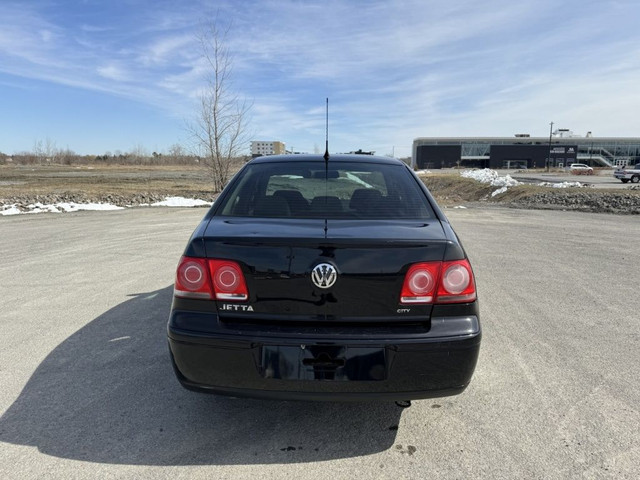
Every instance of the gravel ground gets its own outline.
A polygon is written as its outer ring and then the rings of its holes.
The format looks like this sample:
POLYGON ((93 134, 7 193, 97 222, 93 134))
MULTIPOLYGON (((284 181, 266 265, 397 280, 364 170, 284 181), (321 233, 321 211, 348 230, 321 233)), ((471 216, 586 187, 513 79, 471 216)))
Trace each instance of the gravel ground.
POLYGON ((517 208, 554 209, 591 212, 598 213, 635 214, 640 214, 640 196, 635 192, 624 193, 622 192, 613 194, 605 192, 591 191, 584 191, 574 192, 570 191, 562 192, 550 191, 548 192, 536 193, 524 199, 506 203, 506 206, 517 208))
MULTIPOLYGON (((32 205, 38 203, 49 205, 64 203, 77 203, 81 204, 92 203, 106 203, 118 206, 133 206, 146 205, 162 201, 168 196, 172 196, 173 194, 154 192, 145 192, 130 194, 117 194, 107 193, 100 195, 91 195, 83 193, 73 192, 65 192, 63 193, 55 193, 40 195, 17 195, 4 199, 0 199, 0 210, 4 204, 9 206, 14 205, 22 210, 26 210, 28 205, 32 205)), ((212 192, 202 191, 195 194, 190 193, 189 197, 212 202, 215 196, 212 192)))

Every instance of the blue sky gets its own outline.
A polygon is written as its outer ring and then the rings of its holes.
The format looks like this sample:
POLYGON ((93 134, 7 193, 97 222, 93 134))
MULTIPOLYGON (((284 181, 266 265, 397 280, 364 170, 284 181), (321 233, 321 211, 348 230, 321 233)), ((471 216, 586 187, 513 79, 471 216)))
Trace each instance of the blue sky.
POLYGON ((174 1, 132 0, 108 1, 0 1, 0 152, 10 154, 33 149, 35 141, 48 139, 59 148, 69 148, 83 155, 140 149, 163 152, 176 143, 189 147, 191 141, 185 125, 194 118, 205 71, 197 36, 204 22, 216 18, 220 26, 232 25, 226 43, 234 55, 233 90, 252 102, 250 129, 254 140, 279 140, 298 151, 324 150, 324 98, 330 98, 330 151, 373 150, 380 154, 409 156, 413 139, 422 136, 510 136, 516 133, 548 136, 549 122, 582 135, 591 130, 595 136, 640 136, 640 3, 635 0, 605 1, 512 0, 334 1, 174 1))

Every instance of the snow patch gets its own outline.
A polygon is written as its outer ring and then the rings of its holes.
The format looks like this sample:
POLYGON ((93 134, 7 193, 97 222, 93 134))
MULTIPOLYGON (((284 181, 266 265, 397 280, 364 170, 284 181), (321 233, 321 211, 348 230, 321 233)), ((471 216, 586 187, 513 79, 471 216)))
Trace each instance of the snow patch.
POLYGON ((579 182, 564 182, 558 183, 542 182, 537 185, 539 186, 555 188, 579 188, 586 187, 589 185, 585 185, 579 182))
POLYGON ((14 215, 22 213, 15 205, 4 205, 0 211, 0 215, 14 215))
POLYGON ((50 213, 73 212, 84 210, 96 211, 119 210, 124 209, 124 207, 109 204, 99 203, 89 203, 85 204, 75 203, 66 203, 44 204, 38 202, 27 206, 21 210, 16 204, 1 206, 0 215, 30 214, 41 213, 50 213))
POLYGON ((510 187, 523 184, 522 183, 512 178, 510 175, 500 176, 497 171, 486 168, 482 170, 465 170, 460 173, 461 176, 465 178, 470 178, 483 183, 487 183, 492 186, 503 187, 510 187))
POLYGON ((85 211, 100 211, 119 210, 124 209, 124 207, 103 203, 85 203, 87 204, 70 202, 63 202, 50 205, 45 205, 41 203, 35 203, 26 207, 30 210, 26 213, 41 213, 45 212, 52 213, 68 212, 85 211))
POLYGON ((188 207, 211 206, 213 202, 207 202, 203 200, 195 199, 190 199, 182 197, 167 197, 164 201, 158 202, 151 204, 151 206, 156 206, 179 207, 188 207))
POLYGON ((465 170, 460 173, 461 176, 465 178, 470 178, 480 182, 489 184, 500 188, 492 192, 491 196, 494 197, 507 191, 508 187, 511 187, 523 184, 522 183, 512 178, 510 175, 500 176, 497 171, 486 168, 482 170, 465 170))
POLYGON ((60 211, 56 205, 46 205, 38 202, 34 204, 27 205, 28 211, 24 213, 60 213, 60 211))
MULTIPOLYGON (((64 213, 82 211, 104 211, 121 210, 125 208, 123 207, 106 203, 85 203, 63 202, 52 204, 44 204, 37 202, 36 203, 18 207, 16 204, 8 205, 0 205, 0 215, 34 214, 37 213, 64 213)), ((180 197, 167 197, 164 201, 158 202, 150 205, 146 204, 139 206, 157 206, 180 207, 190 207, 211 206, 213 202, 208 202, 203 200, 180 197)))

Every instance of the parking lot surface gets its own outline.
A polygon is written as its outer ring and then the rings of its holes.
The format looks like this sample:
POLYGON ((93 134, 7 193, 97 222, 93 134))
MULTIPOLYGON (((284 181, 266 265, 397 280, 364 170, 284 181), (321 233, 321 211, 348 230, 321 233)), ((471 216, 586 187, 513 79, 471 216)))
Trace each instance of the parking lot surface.
POLYGON ((484 334, 479 363, 470 387, 461 396, 418 401, 406 410, 391 404, 281 402, 235 399, 198 394, 181 389, 172 372, 166 342, 166 323, 171 299, 174 270, 185 243, 205 209, 142 209, 0 217, 0 289, 0 479, 83 478, 223 479, 228 478, 546 478, 637 478, 640 467, 640 388, 640 340, 637 297, 640 252, 632 240, 640 237, 640 217, 563 212, 496 209, 445 210, 464 244, 476 272, 484 334))

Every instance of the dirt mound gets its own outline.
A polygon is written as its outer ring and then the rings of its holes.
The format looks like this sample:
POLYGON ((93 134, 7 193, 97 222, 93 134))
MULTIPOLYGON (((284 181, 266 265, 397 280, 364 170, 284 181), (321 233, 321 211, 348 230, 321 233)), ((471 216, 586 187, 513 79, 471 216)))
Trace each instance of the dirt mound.
POLYGON ((443 175, 431 174, 420 177, 440 204, 444 206, 454 206, 466 203, 475 203, 496 204, 516 208, 556 209, 606 213, 631 214, 640 214, 640 190, 636 189, 620 190, 599 190, 580 188, 553 188, 534 185, 521 185, 509 188, 503 193, 491 196, 499 188, 475 180, 454 175, 443 175))

